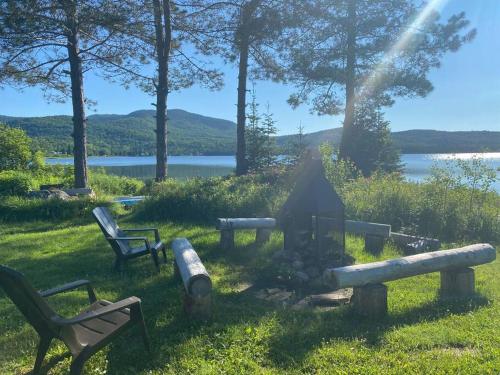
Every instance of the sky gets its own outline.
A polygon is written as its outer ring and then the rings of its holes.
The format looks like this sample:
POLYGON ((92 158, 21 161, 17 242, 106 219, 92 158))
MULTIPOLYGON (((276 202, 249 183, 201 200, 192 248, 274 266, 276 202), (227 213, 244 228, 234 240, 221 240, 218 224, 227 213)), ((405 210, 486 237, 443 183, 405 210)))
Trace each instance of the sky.
MULTIPOLYGON (((500 0, 433 0, 439 3, 443 19, 464 10, 473 27, 477 29, 477 35, 473 42, 462 47, 458 52, 448 54, 443 58, 441 68, 431 72, 429 77, 435 88, 426 98, 397 99, 394 106, 386 110, 386 117, 391 123, 392 131, 415 129, 460 130, 500 130, 500 0)), ((294 87, 270 82, 256 82, 257 101, 263 106, 268 103, 276 121, 279 134, 294 134, 301 124, 306 133, 342 126, 342 116, 318 116, 310 113, 306 105, 293 110, 286 102, 294 87)), ((196 86, 169 95, 168 108, 178 108, 203 115, 236 121, 237 70, 235 66, 222 64, 218 67, 225 73, 225 85, 222 90, 214 92, 196 86)), ((139 109, 153 109, 151 104, 155 99, 135 88, 125 89, 119 85, 108 83, 90 72, 85 77, 85 92, 87 97, 98 103, 88 114, 126 114, 139 109)), ((26 116, 71 115, 71 103, 47 103, 38 87, 21 90, 5 87, 0 89, 0 115, 26 116)))

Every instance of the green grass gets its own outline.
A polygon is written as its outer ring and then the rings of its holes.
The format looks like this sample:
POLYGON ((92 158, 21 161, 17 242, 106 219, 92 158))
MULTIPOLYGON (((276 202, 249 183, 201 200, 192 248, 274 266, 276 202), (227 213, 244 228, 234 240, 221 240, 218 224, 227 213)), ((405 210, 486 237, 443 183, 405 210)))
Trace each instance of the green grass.
MULTIPOLYGON (((159 226, 162 237, 168 244, 174 237, 185 236, 189 238, 213 277, 214 286, 213 319, 206 324, 189 321, 182 312, 180 283, 174 280, 170 254, 169 264, 163 266, 159 274, 155 273, 150 259, 145 257, 129 264, 123 274, 111 273, 112 252, 95 223, 72 226, 66 223, 32 223, 0 226, 0 262, 23 272, 39 290, 81 278, 92 280, 98 297, 114 301, 133 295, 141 297, 153 348, 150 356, 144 351, 140 337, 133 332, 127 333, 93 357, 85 367, 86 374, 242 374, 322 373, 361 374, 440 373, 455 374, 498 374, 500 370, 500 353, 499 262, 477 267, 476 274, 478 296, 472 300, 446 303, 438 301, 439 274, 432 274, 389 282, 389 313, 387 317, 375 322, 364 321, 353 316, 348 306, 332 311, 294 311, 273 306, 237 290, 243 281, 250 281, 266 263, 267 255, 281 246, 282 237, 275 232, 270 243, 258 249, 253 244, 253 233, 237 233, 237 250, 225 253, 217 248, 218 234, 212 227, 171 224, 146 223, 159 226)), ((5 374, 26 374, 32 369, 38 337, 14 305, 0 291, 0 373, 5 374)), ((85 306, 86 296, 83 290, 51 297, 50 302, 59 313, 69 316, 85 306)), ((62 343, 54 342, 44 363, 49 374, 68 374, 70 359, 62 343)), ((399 255, 388 246, 379 259, 363 253, 361 239, 348 238, 348 250, 360 263, 399 255)), ((146 225, 132 223, 123 227, 146 225)))

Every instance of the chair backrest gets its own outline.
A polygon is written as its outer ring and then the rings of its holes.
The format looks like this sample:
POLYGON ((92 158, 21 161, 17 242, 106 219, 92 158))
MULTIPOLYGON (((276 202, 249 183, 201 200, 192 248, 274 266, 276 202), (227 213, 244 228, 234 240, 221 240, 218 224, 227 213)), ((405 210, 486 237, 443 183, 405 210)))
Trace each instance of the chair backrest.
POLYGON ((26 279, 23 274, 0 264, 0 285, 4 290, 7 295, 40 335, 46 335, 49 331, 54 337, 58 335, 57 326, 51 322, 50 318, 57 315, 26 279))
POLYGON ((123 240, 115 240, 109 239, 115 237, 126 237, 126 234, 122 231, 120 229, 118 225, 108 210, 104 207, 97 207, 93 209, 92 213, 94 217, 106 238, 117 255, 120 256, 127 253, 130 249, 129 241, 123 240))

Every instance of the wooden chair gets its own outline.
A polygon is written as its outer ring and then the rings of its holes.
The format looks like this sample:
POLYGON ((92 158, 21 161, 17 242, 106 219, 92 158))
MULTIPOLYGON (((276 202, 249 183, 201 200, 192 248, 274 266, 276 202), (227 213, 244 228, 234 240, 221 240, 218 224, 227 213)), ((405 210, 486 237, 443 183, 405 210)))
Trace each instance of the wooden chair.
POLYGON ((141 300, 136 297, 131 297, 115 303, 104 300, 97 300, 90 282, 86 280, 80 280, 65 285, 41 292, 37 292, 26 279, 23 274, 5 266, 0 265, 0 285, 9 297, 37 332, 40 338, 37 355, 35 362, 33 373, 37 374, 40 370, 44 358, 53 338, 63 341, 70 351, 73 358, 70 370, 71 375, 81 374, 85 361, 124 331, 137 324, 139 326, 146 349, 149 351, 149 341, 141 307, 141 300), (88 294, 90 306, 84 311, 72 318, 68 319, 57 314, 47 303, 44 298, 80 287, 86 287, 88 294))
POLYGON ((114 265, 115 270, 121 270, 123 265, 130 259, 150 254, 157 269, 159 269, 158 251, 162 251, 165 263, 167 262, 165 246, 162 242, 159 235, 158 229, 154 228, 121 229, 107 209, 104 207, 96 207, 92 213, 107 240, 116 254, 114 265), (152 245, 146 237, 137 237, 127 236, 125 232, 145 232, 148 231, 154 231, 155 241, 152 245), (130 241, 140 241, 144 242, 144 246, 134 247, 130 246, 130 241))

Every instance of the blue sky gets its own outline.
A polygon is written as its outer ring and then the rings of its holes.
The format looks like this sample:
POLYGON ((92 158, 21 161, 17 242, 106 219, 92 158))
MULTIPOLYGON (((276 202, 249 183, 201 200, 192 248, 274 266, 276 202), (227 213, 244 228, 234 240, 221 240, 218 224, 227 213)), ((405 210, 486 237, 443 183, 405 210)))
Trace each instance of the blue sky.
MULTIPOLYGON (((425 98, 409 99, 398 99, 395 105, 387 110, 387 116, 394 131, 414 129, 465 130, 500 130, 500 0, 448 0, 442 10, 443 18, 460 11, 465 11, 472 27, 476 27, 478 31, 477 38, 470 44, 466 45, 456 53, 449 54, 443 60, 441 68, 432 72, 430 78, 435 87, 434 91, 425 98)), ((275 116, 280 134, 295 133, 297 128, 302 123, 305 133, 341 126, 341 117, 321 116, 312 115, 305 105, 293 111, 285 101, 294 88, 267 82, 257 82, 256 88, 259 103, 268 103, 275 116)), ((169 96, 169 108, 178 108, 208 116, 223 118, 234 121, 236 116, 236 104, 237 71, 232 65, 221 66, 225 74, 225 86, 221 91, 213 92, 197 87, 174 93, 169 96)), ((87 74, 85 84, 86 95, 91 99, 97 101, 97 106, 87 113, 107 113, 124 114, 140 109, 154 109, 151 105, 153 98, 134 88, 127 90, 118 85, 112 85, 91 74, 87 74)), ((71 114, 71 106, 69 102, 65 104, 47 103, 39 89, 35 88, 27 89, 22 92, 11 88, 0 89, 0 114, 14 116, 40 116, 60 114, 71 114)))

